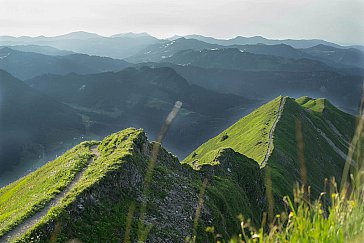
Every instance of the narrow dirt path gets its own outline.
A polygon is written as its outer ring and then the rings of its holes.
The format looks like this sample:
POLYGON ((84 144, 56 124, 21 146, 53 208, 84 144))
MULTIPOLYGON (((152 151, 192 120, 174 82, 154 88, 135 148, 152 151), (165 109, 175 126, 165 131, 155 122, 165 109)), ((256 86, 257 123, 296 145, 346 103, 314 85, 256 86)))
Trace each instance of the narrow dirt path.
POLYGON ((260 168, 266 167, 265 166, 266 164, 272 151, 273 143, 273 138, 275 129, 277 124, 281 117, 285 102, 286 98, 287 97, 282 97, 279 107, 277 116, 275 121, 274 122, 269 134, 269 141, 267 151, 265 157, 260 166, 260 168))
POLYGON ((0 240, 0 243, 7 242, 12 242, 17 238, 24 234, 32 227, 40 221, 49 211, 53 207, 60 203, 60 202, 80 180, 90 164, 101 155, 98 151, 97 145, 91 146, 91 151, 95 157, 89 158, 88 165, 83 168, 74 178, 70 184, 61 192, 57 195, 49 202, 48 202, 46 206, 38 212, 33 215, 22 222, 9 232, 4 235, 0 240))

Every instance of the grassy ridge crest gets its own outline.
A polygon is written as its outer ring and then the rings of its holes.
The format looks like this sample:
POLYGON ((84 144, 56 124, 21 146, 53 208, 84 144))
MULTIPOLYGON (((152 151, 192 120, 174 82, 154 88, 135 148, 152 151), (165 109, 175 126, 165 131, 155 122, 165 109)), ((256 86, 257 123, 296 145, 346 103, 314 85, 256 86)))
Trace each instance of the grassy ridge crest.
POLYGON ((277 116, 280 103, 282 97, 280 96, 257 109, 248 115, 244 117, 217 136, 204 143, 182 161, 182 163, 189 164, 196 169, 204 165, 216 164, 216 160, 215 160, 224 148, 231 148, 235 151, 244 155, 254 160, 260 164, 264 159, 268 147, 269 137, 269 133, 277 116))

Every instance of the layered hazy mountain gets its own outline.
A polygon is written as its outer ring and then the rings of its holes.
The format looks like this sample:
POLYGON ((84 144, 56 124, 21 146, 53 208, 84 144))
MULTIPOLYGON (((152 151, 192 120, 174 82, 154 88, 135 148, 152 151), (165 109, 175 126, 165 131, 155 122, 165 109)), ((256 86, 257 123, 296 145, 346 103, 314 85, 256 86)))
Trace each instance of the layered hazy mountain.
POLYGON ((1 46, 1 48, 11 48, 9 49, 25 52, 30 52, 37 53, 45 55, 58 56, 63 56, 72 54, 76 54, 75 53, 71 51, 61 50, 50 46, 32 45, 12 45, 8 46, 1 46))
POLYGON ((342 65, 355 66, 361 68, 363 68, 364 64, 364 57, 363 52, 355 48, 343 49, 325 45, 318 45, 310 48, 304 49, 302 51, 323 61, 324 62, 326 62, 339 65, 342 64, 342 65))
MULTIPOLYGON (((276 44, 268 45, 264 44, 224 45, 214 44, 195 39, 180 38, 166 43, 160 43, 149 46, 132 57, 127 58, 128 61, 136 63, 143 62, 162 62, 174 60, 182 55, 191 54, 193 49, 194 52, 200 51, 204 53, 200 54, 204 56, 211 51, 217 51, 217 53, 228 52, 232 49, 238 50, 243 53, 257 54, 285 58, 281 60, 277 59, 273 61, 277 64, 285 64, 293 60, 311 60, 313 66, 318 65, 313 61, 318 61, 331 67, 340 68, 344 68, 359 69, 363 68, 364 62, 364 52, 354 48, 346 49, 324 45, 323 44, 304 49, 298 49, 286 44, 276 44)), ((229 54, 225 53, 226 58, 234 58, 234 56, 228 57, 229 54)), ((180 63, 185 65, 190 63, 186 61, 182 63, 180 63)), ((266 60, 272 57, 265 57, 266 60)), ((362 69, 360 73, 364 73, 362 69)))
POLYGON ((364 73, 363 64, 364 54, 355 48, 345 49, 321 45, 303 49, 296 49, 285 44, 271 45, 241 45, 223 46, 192 39, 180 38, 166 43, 152 45, 134 56, 126 59, 131 62, 142 62, 153 67, 169 66, 173 68, 190 82, 218 92, 229 93, 266 100, 270 99, 282 94, 297 97, 305 95, 328 98, 348 112, 356 113, 361 99, 362 91, 362 80, 364 73))
POLYGON ((186 155, 192 148, 200 143, 212 133, 216 133, 216 128, 228 126, 236 117, 246 113, 260 103, 253 99, 248 99, 241 96, 229 94, 223 94, 191 84, 171 68, 156 68, 143 67, 139 68, 129 68, 119 72, 111 72, 89 75, 82 75, 72 74, 64 76, 56 75, 46 75, 34 78, 26 81, 31 87, 76 109, 86 117, 89 121, 88 131, 104 135, 131 126, 142 127, 151 133, 152 139, 158 133, 164 118, 177 100, 183 101, 183 107, 170 130, 167 140, 167 147, 180 156, 186 155))
POLYGON ((27 79, 44 74, 50 73, 57 74, 79 73, 81 74, 96 73, 108 71, 116 71, 121 70, 131 65, 129 63, 123 60, 109 58, 107 57, 91 56, 84 54, 75 54, 61 55, 63 56, 46 55, 33 52, 23 51, 15 50, 8 47, 0 48, 0 69, 2 69, 21 79, 27 79))
POLYGON ((44 163, 47 158, 54 157, 56 152, 63 151, 81 140, 81 136, 85 133, 85 128, 82 121, 82 117, 73 109, 29 87, 25 84, 4 71, 0 70, 0 134, 0 168, 1 185, 19 176, 24 174, 26 170, 30 169, 44 163))
POLYGON ((31 45, 50 46, 56 48, 85 54, 94 55, 105 56, 113 58, 125 58, 135 54, 149 45, 160 42, 162 41, 147 34, 135 34, 131 33, 127 34, 115 35, 110 37, 106 37, 95 34, 79 31, 81 32, 75 32, 59 36, 51 37, 40 36, 38 37, 20 37, 0 36, 0 45, 31 45))
POLYGON ((289 71, 295 72, 300 71, 304 72, 309 70, 318 71, 327 71, 331 69, 324 64, 313 60, 305 59, 287 59, 280 57, 257 54, 253 54, 245 51, 233 48, 227 49, 215 49, 209 50, 205 49, 200 51, 188 50, 184 50, 176 53, 172 56, 165 59, 166 62, 169 62, 184 66, 189 65, 207 68, 218 68, 234 70, 253 71, 289 71))
POLYGON ((252 37, 244 37, 240 36, 230 39, 219 39, 198 35, 176 36, 165 40, 156 38, 146 33, 126 33, 116 34, 109 37, 101 36, 94 33, 80 31, 63 35, 51 37, 40 36, 36 37, 20 36, 22 37, 0 36, 0 46, 15 45, 31 45, 48 46, 64 50, 93 55, 107 56, 114 58, 125 58, 133 56, 146 48, 150 45, 157 44, 166 44, 181 38, 203 42, 212 45, 226 46, 243 45, 278 45, 282 44, 290 46, 297 49, 306 48, 310 48, 319 45, 323 45, 341 49, 355 48, 364 51, 363 46, 343 46, 330 42, 322 40, 295 40, 291 39, 283 40, 272 40, 260 36, 252 37))
POLYGON ((325 177, 341 175, 350 141, 354 133, 355 117, 341 111, 324 99, 278 97, 244 117, 215 137, 207 141, 194 151, 181 163, 157 143, 150 143, 143 130, 131 128, 110 135, 100 141, 83 142, 58 158, 25 177, 0 190, 0 196, 6 199, 0 201, 0 235, 1 239, 28 241, 35 238, 42 242, 50 238, 60 240, 78 239, 84 242, 91 242, 97 239, 101 241, 121 241, 128 235, 133 242, 141 238, 151 242, 171 241, 180 242, 193 233, 194 218, 200 186, 207 180, 206 191, 203 197, 205 203, 198 221, 200 227, 196 229, 199 242, 209 242, 214 239, 204 229, 208 226, 214 226, 221 238, 228 239, 239 232, 241 225, 235 216, 240 214, 245 218, 251 218, 252 225, 259 225, 262 214, 267 210, 265 177, 269 172, 276 211, 283 206, 282 196, 291 194, 291 186, 296 181, 306 180, 314 195, 320 192, 325 177), (307 169, 307 178, 302 178, 299 169, 298 149, 295 141, 297 132, 304 134, 303 138, 306 145, 304 152, 307 169), (144 177, 153 151, 158 151, 155 170, 149 193, 144 195, 144 177), (141 210, 143 200, 147 200, 147 207, 145 213, 141 210), (144 214, 145 225, 140 224, 140 214, 144 214), (139 231, 145 227, 151 227, 148 232, 139 231), (301 130, 297 131, 297 121, 301 124, 301 130), (30 194, 28 188, 33 188, 30 194))
MULTIPOLYGON (((335 47, 339 47, 337 48, 344 47, 334 43, 323 40, 315 39, 300 40, 290 39, 275 40, 265 38, 261 36, 248 37, 238 36, 234 38, 228 39, 217 39, 212 37, 208 37, 200 35, 188 35, 184 38, 190 39, 194 39, 203 41, 208 43, 228 46, 229 45, 247 45, 264 44, 269 45, 284 44, 289 45, 295 48, 308 48, 319 45, 325 45, 335 47)), ((354 47, 363 49, 363 46, 348 46, 344 48, 350 48, 354 47)), ((172 39, 181 38, 178 36, 170 38, 172 39)))
MULTIPOLYGON (((309 95, 313 97, 322 97, 330 99, 334 104, 351 113, 357 114, 362 94, 363 76, 359 75, 337 73, 338 70, 330 71, 321 71, 314 67, 311 69, 291 71, 266 71, 258 70, 254 71, 234 70, 220 67, 218 62, 212 63, 218 67, 200 67, 189 65, 181 65, 163 62, 161 63, 149 63, 148 65, 154 67, 171 67, 192 84, 198 85, 208 89, 223 93, 231 93, 250 98, 265 100, 272 99, 280 94, 295 97, 309 95)), ((238 64, 236 68, 241 68, 238 64)), ((254 68, 257 66, 250 66, 254 68)))
POLYGON ((2 157, 1 172, 10 174, 6 177, 2 177, 1 184, 5 183, 23 173, 35 164, 43 164, 44 160, 57 154, 61 150, 67 148, 84 137, 96 138, 131 126, 143 127, 154 139, 158 134, 164 119, 177 100, 183 101, 183 107, 170 131, 167 141, 167 145, 176 154, 183 156, 189 153, 192 148, 202 142, 220 127, 224 127, 234 120, 236 116, 247 113, 252 107, 256 107, 259 103, 255 100, 233 95, 220 94, 195 85, 191 85, 171 68, 163 68, 153 69, 145 67, 140 69, 131 68, 118 72, 108 72, 90 75, 69 74, 64 76, 48 74, 26 81, 28 85, 3 71, 1 79, 2 84, 1 91, 3 93, 1 105, 1 131, 2 135, 1 152, 2 157), (15 167, 19 173, 12 173, 15 167))

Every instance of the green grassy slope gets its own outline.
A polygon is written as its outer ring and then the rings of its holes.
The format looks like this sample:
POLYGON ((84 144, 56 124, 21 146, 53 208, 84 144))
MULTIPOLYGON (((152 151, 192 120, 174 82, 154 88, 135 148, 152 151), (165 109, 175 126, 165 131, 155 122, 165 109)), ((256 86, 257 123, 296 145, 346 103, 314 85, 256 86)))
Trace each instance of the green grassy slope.
MULTIPOLYGON (((301 121, 302 129, 304 149, 304 166, 307 171, 307 180, 315 195, 322 191, 325 178, 336 177, 339 182, 344 165, 349 143, 353 135, 355 126, 355 117, 345 113, 336 108, 327 99, 314 99, 307 97, 302 97, 298 99, 287 98, 282 114, 274 132, 273 141, 274 147, 265 167, 262 172, 270 171, 273 187, 273 194, 280 203, 283 196, 292 194, 292 187, 296 181, 304 181, 301 177, 301 165, 298 155, 296 122, 301 121)), ((202 165, 210 164, 214 165, 219 163, 216 158, 224 148, 230 148, 237 152, 253 159, 260 164, 267 150, 269 132, 277 113, 280 96, 237 122, 219 135, 203 144, 188 156, 182 163, 187 163, 197 170, 202 165)))
MULTIPOLYGON (((183 161, 181 165, 177 158, 161 148, 159 152, 147 202, 146 224, 152 227, 147 239, 152 242, 168 241, 172 242, 179 241, 192 234, 199 192, 204 179, 208 180, 205 195, 205 206, 202 210, 197 230, 199 243, 211 240, 204 230, 206 226, 215 226, 215 232, 219 233, 226 239, 239 232, 240 226, 236 216, 243 213, 244 218, 251 218, 253 225, 259 225, 263 212, 267 211, 265 180, 265 173, 270 170, 276 209, 281 209, 282 197, 291 193, 294 182, 301 179, 296 137, 296 121, 301 121, 304 147, 305 166, 307 170, 307 179, 315 195, 323 190, 323 182, 326 177, 334 176, 339 180, 345 159, 340 153, 346 154, 348 140, 353 134, 355 118, 338 110, 326 100, 303 97, 299 99, 286 98, 283 111, 274 132, 274 149, 264 168, 260 168, 259 162, 263 160, 267 147, 270 129, 276 117, 281 98, 278 97, 239 121, 220 135, 208 141, 183 161)), ((80 180, 58 205, 52 208, 42 220, 21 237, 20 242, 28 242, 35 239, 36 242, 46 242, 52 237, 61 242, 76 238, 84 242, 93 242, 95 238, 102 242, 122 242, 127 230, 126 225, 130 205, 135 205, 135 213, 131 220, 130 230, 132 241, 137 241, 137 235, 141 202, 143 197, 144 179, 154 143, 149 143, 143 130, 130 128, 111 135, 98 143, 99 157, 88 167, 80 180)), ((28 179, 33 173, 24 178, 24 184, 18 184, 19 191, 26 190, 31 184, 28 179)), ((45 179, 39 186, 39 192, 46 193, 44 186, 50 183, 45 179)), ((20 204, 33 195, 25 195, 16 203, 20 204)), ((42 168, 53 167, 57 165, 55 161, 42 168)), ((0 218, 9 216, 4 210, 0 218)), ((13 188, 17 184, 11 184, 6 188, 13 188)), ((10 213, 10 216, 16 218, 16 214, 10 213)))
MULTIPOLYGON (((119 133, 113 134, 107 137, 99 144, 98 149, 100 156, 89 166, 80 180, 70 192, 65 197, 60 204, 52 208, 47 215, 24 236, 19 241, 28 242, 35 235, 39 236, 40 242, 47 241, 47 238, 50 237, 48 230, 49 225, 56 227, 53 223, 55 220, 69 224, 65 230, 71 234, 78 233, 77 238, 81 236, 81 240, 84 237, 90 241, 92 239, 101 239, 100 236, 107 237, 112 237, 113 233, 114 227, 120 226, 120 220, 125 219, 127 210, 127 205, 123 205, 122 202, 127 202, 130 197, 125 197, 120 203, 122 204, 113 205, 105 198, 100 202, 103 209, 119 210, 124 209, 124 213, 120 219, 106 217, 97 213, 92 211, 92 207, 80 221, 66 213, 74 207, 82 207, 82 203, 76 201, 82 196, 86 194, 99 185, 102 180, 110 173, 112 173, 120 168, 124 162, 128 160, 134 147, 136 140, 140 138, 141 130, 127 129, 119 133), (91 233, 89 230, 90 223, 94 222, 102 222, 107 225, 101 225, 91 233), (101 217, 97 219, 92 217, 96 215, 101 217)), ((61 233, 57 238, 64 239, 65 235, 61 233)))
POLYGON ((0 236, 2 235, 18 224, 25 218, 33 214, 38 211, 58 193, 68 185, 79 171, 85 166, 92 155, 89 149, 91 144, 92 143, 85 142, 70 150, 60 157, 32 173, 5 187, 0 190, 0 236))
POLYGON ((281 97, 277 97, 277 98, 254 111, 240 120, 217 136, 204 143, 187 157, 184 159, 182 163, 186 163, 191 165, 195 168, 207 164, 215 164, 214 160, 224 148, 232 148, 233 150, 253 159, 259 163, 263 161, 266 153, 269 139, 269 134, 277 115, 277 113, 281 99, 281 97))
MULTIPOLYGON (((146 223, 153 226, 147 238, 152 242, 169 241, 180 241, 192 234, 199 192, 205 178, 209 179, 205 195, 205 206, 202 210, 198 228, 198 240, 205 242, 208 238, 204 227, 215 225, 216 229, 227 239, 239 231, 240 225, 236 218, 238 214, 243 214, 245 218, 252 218, 254 225, 258 226, 265 206, 264 199, 264 184, 259 166, 255 161, 230 149, 225 150, 216 158, 217 166, 204 166, 197 172, 187 165, 181 165, 177 158, 161 148, 159 152, 148 199, 146 218, 146 223)), ((109 136, 100 142, 92 142, 98 145, 99 156, 86 169, 79 181, 65 196, 58 205, 54 206, 41 220, 17 240, 21 242, 47 242, 52 236, 61 242, 76 238, 84 242, 94 242, 96 238, 101 242, 119 242, 124 239, 129 207, 133 204, 136 208, 130 229, 132 241, 137 240, 138 222, 143 191, 144 179, 154 143, 149 143, 143 130, 138 130, 130 128, 109 136)), ((33 174, 39 175, 43 179, 36 178, 39 194, 31 191, 14 201, 18 206, 25 202, 31 197, 53 192, 48 187, 50 183, 57 184, 52 180, 48 180, 48 174, 63 166, 63 161, 71 160, 76 163, 76 159, 72 157, 80 146, 83 150, 79 151, 80 157, 85 152, 90 158, 89 143, 84 143, 72 150, 61 158, 46 165, 34 173, 23 178, 24 182, 11 184, 9 188, 18 187, 18 191, 27 191, 32 184, 33 174)), ((2 211, 0 217, 10 216, 16 218, 16 214, 2 211)))
POLYGON ((300 121, 302 125, 304 163, 307 173, 306 179, 312 190, 314 196, 324 190, 324 182, 325 178, 335 177, 339 182, 344 167, 346 155, 348 151, 348 143, 353 135, 355 126, 355 117, 347 114, 339 110, 332 105, 325 99, 312 99, 305 97, 295 100, 287 97, 282 116, 276 127, 274 139, 275 148, 272 153, 268 161, 268 166, 265 170, 270 169, 272 178, 273 190, 275 196, 279 200, 286 195, 291 195, 291 189, 294 182, 304 180, 301 176, 301 169, 302 163, 299 161, 296 135, 297 131, 296 122, 300 121))

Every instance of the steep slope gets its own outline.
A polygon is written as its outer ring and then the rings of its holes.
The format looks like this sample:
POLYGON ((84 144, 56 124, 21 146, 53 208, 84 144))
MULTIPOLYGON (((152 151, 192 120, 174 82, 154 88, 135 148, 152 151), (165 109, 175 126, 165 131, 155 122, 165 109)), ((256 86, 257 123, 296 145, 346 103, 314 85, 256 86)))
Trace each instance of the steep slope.
MULTIPOLYGON (((74 181, 75 175, 81 168, 85 168, 83 174, 67 193, 38 222, 29 226, 29 230, 25 234, 11 235, 17 229, 26 216, 20 219, 14 211, 0 211, 1 233, 9 232, 1 240, 18 238, 19 242, 45 242, 50 239, 61 241, 76 239, 86 242, 121 242, 128 233, 134 243, 137 239, 138 221, 141 203, 145 195, 143 193, 144 177, 153 148, 158 144, 148 142, 143 131, 130 128, 106 137, 103 141, 82 143, 59 158, 20 180, 0 190, 0 198, 4 204, 10 201, 15 206, 40 192, 41 197, 39 201, 31 202, 28 208, 34 208, 27 216, 33 215, 49 202, 50 198, 62 193, 64 189, 74 181), (33 183, 29 180, 40 178, 33 192, 16 198, 17 192, 28 189, 33 183), (56 185, 49 190, 45 185, 60 177, 66 177, 62 186, 56 185), (87 166, 86 161, 93 157, 90 148, 98 143, 98 157, 94 157, 94 162, 87 166), (72 161, 72 166, 60 174, 60 169, 72 161), (19 218, 11 227, 9 222, 3 219, 19 218), (135 214, 129 210, 134 204, 135 214)), ((257 223, 264 208, 264 186, 259 168, 255 162, 241 155, 228 150, 224 152, 217 158, 221 164, 214 166, 205 166, 199 171, 193 171, 190 167, 182 166, 173 155, 160 148, 157 159, 149 194, 147 194, 147 209, 144 222, 152 228, 146 237, 149 242, 184 242, 185 237, 192 234, 196 209, 198 205, 198 193, 205 177, 209 180, 204 197, 205 205, 202 209, 198 229, 199 241, 208 241, 208 237, 204 231, 205 226, 213 225, 227 239, 234 233, 238 232, 240 226, 235 217, 239 214, 253 218, 253 222, 257 223)))
POLYGON ((238 96, 219 93, 205 89, 195 85, 191 85, 171 68, 154 68, 142 67, 138 69, 129 68, 120 72, 85 75, 70 74, 66 76, 52 75, 41 76, 27 81, 32 87, 71 106, 80 112, 90 120, 88 130, 102 136, 132 126, 142 127, 151 133, 152 137, 158 133, 162 119, 166 116, 177 100, 183 101, 183 107, 170 131, 166 146, 179 155, 185 156, 195 146, 203 142, 209 134, 213 133, 217 127, 227 126, 239 114, 247 112, 248 108, 257 105, 256 101, 238 96))
POLYGON ((324 179, 334 177, 340 184, 340 181, 345 162, 349 144, 353 136, 356 123, 355 117, 345 113, 332 106, 326 99, 313 99, 306 97, 295 100, 287 97, 281 119, 277 125, 274 136, 274 149, 267 163, 272 172, 273 192, 280 197, 288 193, 286 188, 292 187, 293 182, 306 180, 312 188, 313 195, 316 195, 323 190, 323 183, 324 179), (301 121, 301 132, 303 136, 303 141, 304 147, 303 151, 298 151, 296 135, 300 131, 296 126, 297 121, 301 121), (305 166, 307 173, 307 177, 302 179, 300 167, 305 166), (298 156, 299 152, 303 152, 304 158, 304 166, 298 156))
MULTIPOLYGON (((90 148, 91 142, 86 144, 86 142, 79 145, 67 152, 62 156, 40 168, 36 171, 5 187, 0 190, 1 219, 0 226, 0 235, 3 235, 15 226, 26 219, 28 220, 30 215, 36 219, 37 214, 47 209, 46 206, 51 204, 51 202, 57 198, 59 193, 67 188, 72 181, 76 179, 76 175, 87 165, 92 155, 90 148), (26 187, 22 185, 28 185, 26 187)), ((14 236, 6 235, 5 238, 13 238, 18 233, 12 232, 14 236)))
POLYGON ((291 195, 292 187, 296 181, 307 181, 312 188, 312 192, 315 196, 322 191, 325 178, 335 177, 339 183, 345 162, 349 143, 353 135, 355 127, 355 117, 340 111, 325 99, 315 99, 304 97, 297 99, 279 97, 261 107, 239 121, 219 135, 206 142, 189 155, 182 163, 188 164, 195 168, 205 164, 216 164, 215 159, 223 149, 231 149, 255 160, 262 168, 264 172, 270 170, 273 192, 279 206, 284 195, 291 195), (304 142, 304 166, 299 158, 298 142, 304 142), (300 167, 307 169, 307 177, 302 179, 300 167), (296 136, 299 133, 303 134, 303 141, 296 141, 296 136), (295 126, 298 121, 303 125, 301 131, 295 126))
POLYGON ((10 48, 7 47, 0 49, 0 69, 2 69, 21 79, 28 79, 43 74, 51 73, 58 74, 78 73, 82 74, 103 72, 108 71, 116 71, 121 70, 130 65, 126 61, 108 58, 104 57, 92 56, 81 54, 75 54, 60 56, 52 56, 31 52, 26 52, 14 50, 10 48))
POLYGON ((304 144, 304 155, 308 181, 314 195, 320 192, 325 177, 341 175, 348 143, 353 134, 355 118, 339 110, 324 99, 278 97, 244 118, 220 135, 203 145, 200 155, 194 152, 180 164, 178 159, 155 143, 149 143, 143 131, 130 128, 109 136, 100 142, 95 141, 82 143, 59 158, 20 180, 0 190, 0 202, 6 207, 0 211, 0 234, 6 238, 23 242, 46 242, 50 239, 60 241, 76 239, 86 242, 103 241, 121 241, 128 237, 133 241, 137 240, 140 212, 143 200, 147 202, 145 222, 151 229, 145 238, 150 242, 184 242, 185 237, 192 234, 199 193, 204 180, 208 181, 204 197, 204 206, 201 210, 197 231, 199 236, 198 241, 204 242, 213 240, 204 232, 205 226, 215 226, 215 232, 220 233, 225 240, 240 230, 240 226, 235 217, 241 213, 245 218, 251 218, 253 224, 259 224, 263 212, 267 211, 266 205, 264 176, 270 172, 276 209, 282 206, 282 196, 291 194, 293 183, 301 180, 296 137, 296 120, 301 121, 304 144), (145 177, 149 161, 156 148, 160 148, 149 192, 144 195, 145 177), (258 160, 264 161, 264 155, 269 153, 270 139, 273 139, 273 149, 266 163, 259 167, 258 160), (25 214, 15 205, 22 205, 26 199, 31 203, 25 207, 29 211, 25 214), (256 137, 265 141, 261 147, 255 141, 256 137), (254 161, 241 153, 250 153, 254 161), (56 203, 52 204, 52 199, 56 197, 56 203), (35 217, 37 221, 29 220, 35 217), (252 146, 252 150, 245 149, 252 146))
POLYGON ((183 162, 191 165, 196 168, 200 167, 202 165, 214 163, 214 159, 218 156, 223 149, 230 148, 239 153, 243 154, 259 163, 259 164, 263 162, 268 149, 269 139, 269 134, 277 118, 282 97, 279 97, 246 116, 217 136, 211 139, 202 145, 187 157, 183 162))
POLYGON ((54 152, 61 148, 68 147, 68 143, 77 142, 73 138, 80 137, 85 131, 81 116, 71 108, 48 97, 32 89, 22 82, 4 71, 0 70, 0 168, 0 184, 6 183, 10 175, 5 175, 10 172, 20 174, 31 168, 32 161, 45 159, 44 154, 54 152))

